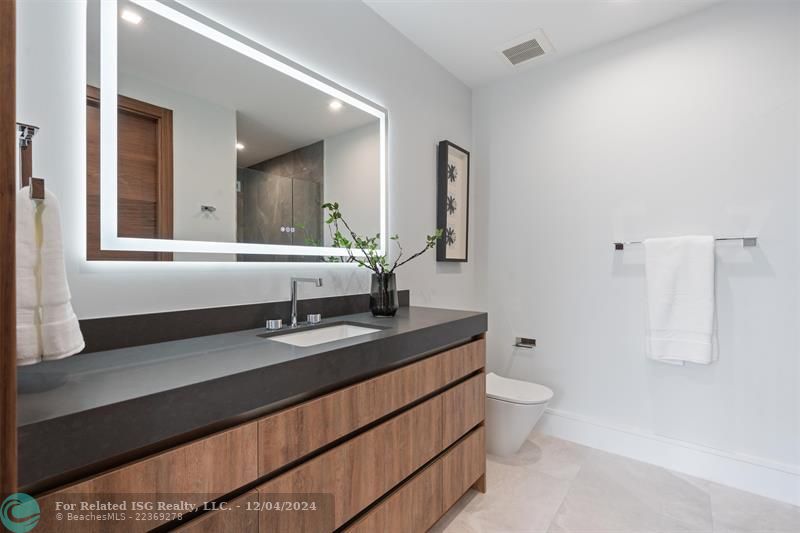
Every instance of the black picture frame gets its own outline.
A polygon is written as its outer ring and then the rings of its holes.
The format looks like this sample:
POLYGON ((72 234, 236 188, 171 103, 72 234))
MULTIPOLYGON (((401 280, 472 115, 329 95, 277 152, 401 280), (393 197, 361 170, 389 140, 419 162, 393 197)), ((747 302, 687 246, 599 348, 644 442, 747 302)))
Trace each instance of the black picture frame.
POLYGON ((468 262, 469 207, 470 152, 447 140, 439 141, 437 152, 437 228, 443 229, 443 236, 437 243, 437 262, 468 262))

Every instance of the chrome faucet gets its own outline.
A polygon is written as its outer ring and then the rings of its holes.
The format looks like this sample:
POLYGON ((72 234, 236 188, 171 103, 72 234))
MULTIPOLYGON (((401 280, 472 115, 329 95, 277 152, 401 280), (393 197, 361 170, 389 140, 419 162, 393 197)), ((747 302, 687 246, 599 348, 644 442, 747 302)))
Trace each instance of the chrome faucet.
POLYGON ((290 327, 297 327, 297 283, 315 283, 316 287, 322 287, 323 283, 322 278, 311 278, 293 277, 291 280, 291 316, 290 327))

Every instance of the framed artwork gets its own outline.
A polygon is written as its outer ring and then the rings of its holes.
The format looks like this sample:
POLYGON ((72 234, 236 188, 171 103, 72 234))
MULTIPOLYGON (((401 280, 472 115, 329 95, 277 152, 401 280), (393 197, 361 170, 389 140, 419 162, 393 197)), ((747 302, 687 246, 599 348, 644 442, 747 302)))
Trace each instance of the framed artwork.
POLYGON ((437 201, 437 228, 443 229, 443 235, 437 244, 437 261, 456 262, 467 262, 468 258, 469 169, 470 165, 470 153, 449 141, 445 140, 440 142, 438 146, 437 169, 438 190, 437 201))

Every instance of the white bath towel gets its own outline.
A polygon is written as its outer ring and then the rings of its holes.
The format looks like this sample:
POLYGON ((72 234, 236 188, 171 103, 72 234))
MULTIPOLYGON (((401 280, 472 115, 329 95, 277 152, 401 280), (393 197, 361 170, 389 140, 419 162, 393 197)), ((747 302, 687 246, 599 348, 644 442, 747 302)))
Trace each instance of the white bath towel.
POLYGON ((713 344, 715 301, 715 275, 714 240, 713 236, 685 236, 685 237, 651 239, 644 240, 649 327, 647 334, 647 351, 650 358, 667 363, 680 364, 686 362, 709 364, 717 359, 713 344))
POLYGON ((33 364, 45 360, 67 357, 83 350, 84 342, 77 318, 71 306, 64 261, 58 201, 50 191, 46 191, 45 200, 39 203, 30 200, 28 186, 19 191, 17 198, 16 230, 17 298, 17 361, 19 365, 33 364))
POLYGON ((60 359, 77 353, 83 350, 85 346, 79 323, 71 304, 71 296, 66 275, 60 219, 60 208, 57 199, 50 191, 45 190, 45 199, 39 208, 41 212, 41 282, 40 286, 42 355, 44 360, 60 359))
POLYGON ((40 362, 42 352, 40 334, 38 288, 38 250, 36 236, 36 204, 30 199, 29 188, 26 187, 17 192, 16 203, 16 324, 17 348, 17 361, 20 366, 40 362))

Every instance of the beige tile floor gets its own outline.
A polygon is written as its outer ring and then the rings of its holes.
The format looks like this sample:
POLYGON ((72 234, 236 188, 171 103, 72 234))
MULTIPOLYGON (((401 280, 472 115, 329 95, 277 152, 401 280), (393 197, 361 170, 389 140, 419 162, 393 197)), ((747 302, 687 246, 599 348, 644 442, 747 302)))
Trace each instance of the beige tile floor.
POLYGON ((463 498, 431 529, 435 533, 498 533, 502 532, 553 533, 800 533, 800 508, 619 456, 541 434, 534 433, 516 456, 505 458, 489 456, 487 467, 487 494, 472 491, 463 498))

